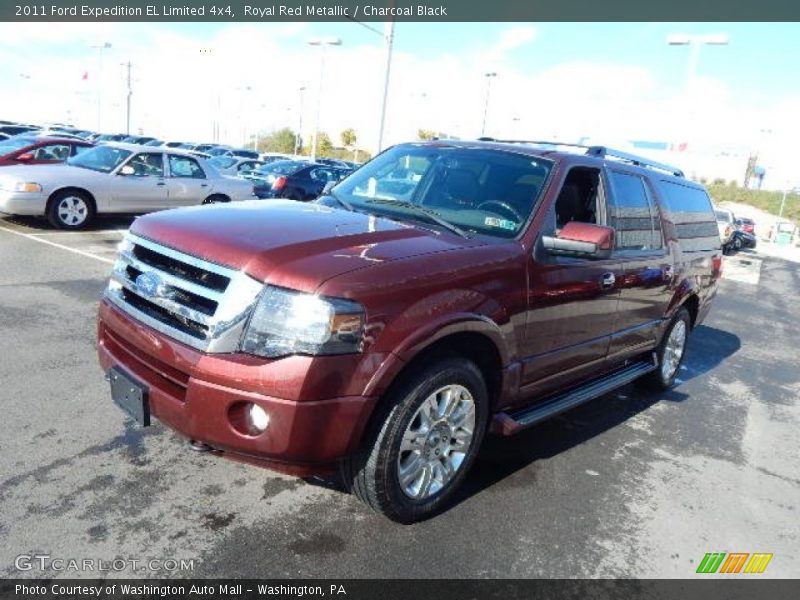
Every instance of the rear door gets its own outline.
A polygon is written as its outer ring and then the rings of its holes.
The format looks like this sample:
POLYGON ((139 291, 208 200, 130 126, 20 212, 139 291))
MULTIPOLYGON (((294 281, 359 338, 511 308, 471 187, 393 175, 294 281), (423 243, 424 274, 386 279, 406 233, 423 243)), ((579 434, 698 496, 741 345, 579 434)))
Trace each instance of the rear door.
POLYGON ((619 286, 620 292, 616 332, 613 334, 607 360, 614 362, 645 351, 655 346, 658 340, 659 327, 673 295, 674 261, 665 242, 662 230, 661 216, 648 180, 636 171, 614 166, 606 171, 609 183, 608 206, 608 224, 615 228, 615 249, 613 254, 620 262, 623 274, 619 286))
POLYGON ((212 192, 207 176, 197 160, 191 157, 167 153, 168 175, 167 179, 169 200, 169 206, 179 206, 200 205, 212 192))

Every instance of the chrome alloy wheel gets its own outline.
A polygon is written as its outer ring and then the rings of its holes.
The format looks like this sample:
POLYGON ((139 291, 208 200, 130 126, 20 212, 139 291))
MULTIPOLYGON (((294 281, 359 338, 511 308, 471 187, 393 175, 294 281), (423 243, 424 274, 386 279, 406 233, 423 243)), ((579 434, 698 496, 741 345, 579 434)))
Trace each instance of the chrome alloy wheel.
POLYGON ((403 435, 398 458, 397 470, 400 487, 407 496, 415 500, 424 500, 442 490, 452 479, 463 463, 472 442, 475 426, 475 402, 469 390, 461 385, 453 384, 441 388, 429 395, 416 412, 403 435))
POLYGON ((57 210, 57 214, 60 221, 69 226, 79 226, 87 219, 88 213, 88 207, 84 199, 77 196, 66 196, 58 202, 57 210))
POLYGON ((664 381, 669 381, 674 375, 678 368, 685 349, 687 334, 686 324, 684 320, 677 320, 669 335, 664 350, 662 359, 661 372, 664 381))

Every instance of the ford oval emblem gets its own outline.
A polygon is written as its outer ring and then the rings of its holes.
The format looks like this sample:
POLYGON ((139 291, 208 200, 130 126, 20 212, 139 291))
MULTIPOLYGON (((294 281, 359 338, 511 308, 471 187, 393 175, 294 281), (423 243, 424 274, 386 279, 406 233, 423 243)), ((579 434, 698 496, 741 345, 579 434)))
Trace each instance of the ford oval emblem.
POLYGON ((137 276, 135 280, 136 289, 145 297, 152 298, 162 295, 163 289, 163 283, 157 274, 150 272, 144 272, 137 276))

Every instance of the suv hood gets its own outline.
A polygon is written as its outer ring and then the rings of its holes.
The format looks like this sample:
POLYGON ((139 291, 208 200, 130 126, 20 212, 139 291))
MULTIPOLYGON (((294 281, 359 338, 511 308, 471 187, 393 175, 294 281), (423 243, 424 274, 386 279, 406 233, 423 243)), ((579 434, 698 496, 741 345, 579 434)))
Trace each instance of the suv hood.
POLYGON ((239 202, 232 204, 196 207, 150 214, 135 221, 131 228, 132 233, 191 255, 244 271, 256 279, 276 285, 308 292, 314 291, 328 279, 353 270, 412 256, 484 244, 479 240, 468 240, 451 233, 430 231, 424 228, 379 217, 295 201, 270 200, 239 202))

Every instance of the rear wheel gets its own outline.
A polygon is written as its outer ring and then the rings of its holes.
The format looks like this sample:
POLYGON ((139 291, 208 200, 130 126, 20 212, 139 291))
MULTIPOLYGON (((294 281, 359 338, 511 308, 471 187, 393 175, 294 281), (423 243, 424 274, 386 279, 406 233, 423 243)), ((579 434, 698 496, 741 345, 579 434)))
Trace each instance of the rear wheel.
POLYGON ((742 249, 743 244, 740 238, 736 237, 733 242, 733 245, 734 249, 738 251, 742 249))
POLYGON ((666 390, 673 386, 680 367, 684 360, 686 347, 691 327, 691 319, 688 311, 682 307, 673 318, 665 333, 661 343, 656 350, 656 354, 658 361, 658 368, 645 376, 642 380, 648 387, 660 390, 666 390))
POLYGON ((95 214, 94 204, 91 198, 84 192, 76 190, 67 190, 54 194, 48 202, 47 211, 47 218, 51 225, 60 229, 75 230, 84 228, 93 221, 95 214))
POLYGON ((477 454, 486 428, 489 410, 488 392, 481 372, 472 362, 461 358, 449 358, 407 376, 386 399, 385 407, 376 420, 361 451, 342 463, 342 474, 346 486, 372 509, 398 522, 410 523, 427 518, 439 510, 462 482, 477 454))

